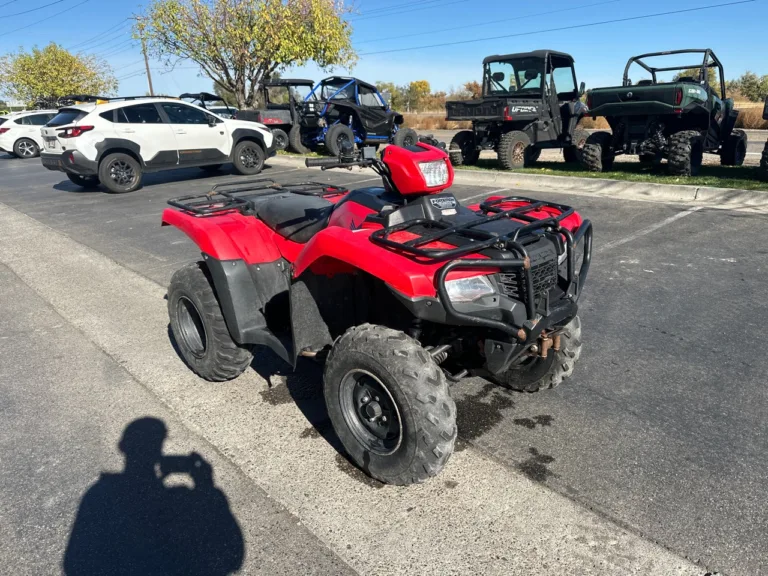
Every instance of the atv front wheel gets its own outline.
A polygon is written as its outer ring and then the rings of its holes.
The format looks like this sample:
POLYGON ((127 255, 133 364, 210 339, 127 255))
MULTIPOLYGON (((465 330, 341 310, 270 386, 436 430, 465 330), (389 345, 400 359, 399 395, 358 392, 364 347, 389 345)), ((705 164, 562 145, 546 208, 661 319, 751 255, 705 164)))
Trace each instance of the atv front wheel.
POLYGON ((551 349, 546 358, 534 357, 511 368, 501 375, 493 378, 494 381, 502 386, 521 392, 533 392, 556 387, 565 379, 571 376, 575 365, 580 356, 582 347, 580 319, 577 315, 570 323, 566 325, 561 333, 559 352, 551 349))
POLYGON ((721 154, 721 165, 726 166, 742 166, 746 158, 748 142, 747 134, 742 130, 733 130, 724 144, 721 154))
POLYGON ((232 340, 215 293, 207 267, 204 262, 196 262, 183 267, 173 275, 168 291, 168 307, 171 329, 179 351, 184 360, 193 371, 203 378, 210 381, 223 381, 230 380, 240 375, 249 365, 252 359, 252 352, 247 348, 240 346, 232 340))
POLYGON ((454 135, 449 146, 449 158, 453 166, 468 165, 475 165, 479 159, 480 151, 476 148, 474 132, 470 130, 463 130, 454 135))
POLYGON ((768 141, 764 148, 759 168, 759 176, 761 180, 768 182, 768 141))
POLYGON ((343 124, 334 124, 327 129, 324 142, 327 152, 332 156, 339 156, 342 150, 342 146, 344 142, 349 142, 352 146, 354 148, 355 141, 354 134, 351 128, 343 124))
POLYGON ((589 133, 582 129, 575 129, 571 140, 573 145, 563 148, 564 161, 567 163, 576 163, 580 162, 583 149, 589 136, 589 133))
POLYGON ((301 131, 299 125, 293 125, 289 132, 288 139, 290 149, 295 152, 299 154, 308 154, 311 150, 303 144, 301 137, 301 131))
POLYGON ((595 172, 611 171, 615 158, 615 153, 612 146, 612 133, 601 131, 589 135, 583 147, 581 157, 581 163, 588 171, 595 172))
POLYGON ((517 169, 522 168, 530 164, 531 144, 529 137, 524 132, 518 131, 512 131, 505 134, 501 137, 498 149, 498 160, 501 168, 505 170, 517 169))
POLYGON ((328 357, 324 375, 324 394, 330 420, 351 461, 375 479, 385 483, 404 485, 422 482, 439 473, 453 452, 457 432, 455 403, 450 396, 443 372, 420 344, 403 333, 381 326, 366 324, 349 329, 335 344, 328 357))
POLYGON ((699 173, 703 160, 703 154, 704 152, 702 135, 698 131, 692 130, 684 130, 671 135, 668 142, 668 169, 670 174, 680 176, 695 176, 699 173))
POLYGON ((400 128, 393 138, 393 144, 400 147, 413 146, 420 140, 416 131, 410 128, 400 128))

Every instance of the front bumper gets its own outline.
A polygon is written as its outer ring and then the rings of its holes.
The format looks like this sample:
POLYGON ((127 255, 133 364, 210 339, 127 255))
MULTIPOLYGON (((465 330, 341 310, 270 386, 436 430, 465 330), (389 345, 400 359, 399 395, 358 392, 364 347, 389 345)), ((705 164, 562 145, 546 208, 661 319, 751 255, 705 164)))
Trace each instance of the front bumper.
POLYGON ((79 175, 88 176, 93 176, 98 174, 98 163, 85 158, 80 152, 76 151, 66 151, 60 154, 54 153, 41 152, 40 157, 43 166, 49 170, 58 171, 79 175))

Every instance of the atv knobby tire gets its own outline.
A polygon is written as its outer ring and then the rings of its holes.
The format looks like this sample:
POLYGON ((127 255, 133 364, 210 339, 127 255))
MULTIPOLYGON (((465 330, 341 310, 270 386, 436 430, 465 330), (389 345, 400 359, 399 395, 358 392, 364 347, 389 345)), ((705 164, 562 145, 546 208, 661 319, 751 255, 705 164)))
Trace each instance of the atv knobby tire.
POLYGON ((301 131, 299 125, 295 125, 290 129, 288 137, 289 147, 293 152, 300 154, 308 154, 311 150, 303 144, 301 137, 301 131))
POLYGON ((581 155, 581 164, 588 170, 592 172, 602 172, 611 170, 615 159, 615 152, 612 146, 613 137, 611 133, 602 131, 589 134, 583 147, 581 155))
POLYGON ((572 139, 572 145, 564 148, 563 149, 564 162, 568 163, 576 163, 580 162, 583 149, 589 137, 589 133, 585 130, 581 129, 576 129, 573 134, 572 139))
POLYGON ((351 128, 343 124, 334 124, 327 129, 324 141, 327 153, 332 156, 339 156, 342 149, 342 143, 346 141, 350 143, 354 149, 355 141, 354 134, 351 128))
POLYGON ((204 262, 194 262, 180 269, 172 277, 168 291, 168 308, 172 332, 181 356, 193 371, 203 378, 210 381, 223 381, 230 380, 240 375, 251 364, 252 354, 250 349, 238 345, 231 337, 214 290, 212 280, 204 262))
POLYGON ((281 151, 286 149, 289 145, 289 141, 288 134, 283 130, 279 128, 272 129, 272 133, 276 150, 281 151))
POLYGON ((721 165, 726 166, 742 166, 746 158, 748 143, 747 133, 742 130, 737 129, 732 131, 728 138, 724 144, 721 153, 721 165))
POLYGON ((580 318, 576 316, 564 329, 561 334, 560 351, 550 350, 547 358, 535 358, 530 361, 511 368, 501 375, 494 378, 497 383, 503 386, 517 391, 528 392, 533 392, 556 387, 565 379, 572 375, 574 367, 580 356, 582 347, 580 318))
POLYGON ((761 180, 768 182, 768 141, 764 148, 759 168, 759 176, 761 180))
POLYGON ((454 135, 449 146, 448 152, 451 163, 454 166, 469 165, 467 166, 475 165, 479 158, 480 152, 477 148, 475 142, 475 136, 473 130, 463 130, 454 135))
POLYGON ((401 332, 381 326, 366 324, 350 329, 336 341, 327 359, 324 376, 324 394, 330 420, 351 461, 375 479, 385 483, 404 485, 422 482, 439 473, 453 452, 457 432, 455 403, 450 396, 443 372, 419 343, 401 332), (375 425, 389 426, 389 433, 384 440, 372 434, 375 425), (376 407, 367 392, 369 385, 382 392, 373 394, 377 397, 376 407), (368 417, 372 414, 383 414, 391 414, 382 422, 382 416, 368 417), (398 417, 398 426, 392 419, 398 417))
POLYGON ((703 161, 703 139, 700 133, 694 130, 685 130, 673 134, 669 137, 668 144, 668 170, 670 174, 678 176, 694 176, 698 174, 703 161))
POLYGON ((413 146, 418 143, 419 139, 417 132, 411 128, 400 128, 393 138, 393 144, 400 147, 413 146))
POLYGON ((529 165, 532 151, 530 138, 524 132, 518 131, 512 131, 503 135, 500 140, 498 147, 498 161, 501 168, 505 170, 519 169, 529 165))

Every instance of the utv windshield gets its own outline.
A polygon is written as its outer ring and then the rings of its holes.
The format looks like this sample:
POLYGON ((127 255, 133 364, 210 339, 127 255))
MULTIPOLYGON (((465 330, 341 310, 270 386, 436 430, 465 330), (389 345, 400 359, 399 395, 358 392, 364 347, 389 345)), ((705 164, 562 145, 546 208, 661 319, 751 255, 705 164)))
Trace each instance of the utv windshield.
POLYGON ((530 57, 526 57, 486 63, 484 73, 484 91, 485 95, 526 96, 535 95, 541 93, 542 85, 542 76, 544 72, 544 59, 530 57))
POLYGON ((339 79, 323 84, 320 99, 325 100, 333 99, 336 100, 355 100, 355 83, 352 81, 343 79, 339 79))

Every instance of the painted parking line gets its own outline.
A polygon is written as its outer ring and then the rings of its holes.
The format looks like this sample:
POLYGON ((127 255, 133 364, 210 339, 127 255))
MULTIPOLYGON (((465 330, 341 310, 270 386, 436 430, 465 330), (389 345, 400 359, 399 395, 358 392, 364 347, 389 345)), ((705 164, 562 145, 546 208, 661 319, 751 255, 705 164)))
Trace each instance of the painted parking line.
POLYGON ((651 233, 678 220, 694 213, 702 208, 701 206, 696 206, 682 212, 680 212, 661 221, 640 230, 623 238, 618 239, 614 241, 603 244, 597 251, 599 253, 615 248, 651 233))
POLYGON ((459 199, 464 202, 497 193, 504 192, 509 190, 509 188, 504 188, 500 189, 487 191, 468 197, 459 199))

